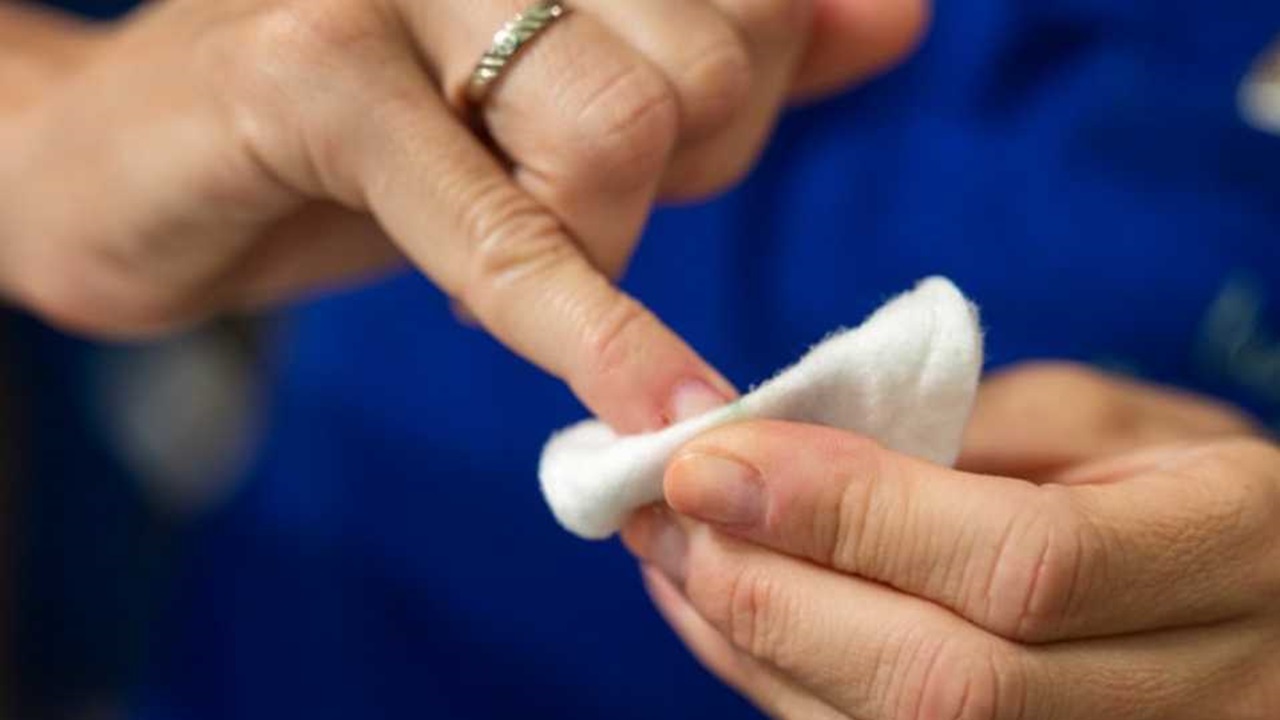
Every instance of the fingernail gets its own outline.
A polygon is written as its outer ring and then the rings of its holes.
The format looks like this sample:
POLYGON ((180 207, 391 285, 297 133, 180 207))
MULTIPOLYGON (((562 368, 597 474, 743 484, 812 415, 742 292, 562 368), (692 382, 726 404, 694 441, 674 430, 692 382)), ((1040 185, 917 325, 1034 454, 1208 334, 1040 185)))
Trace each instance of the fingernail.
POLYGON ((690 380, 682 383, 676 387, 671 399, 669 415, 673 422, 679 422, 693 418, 722 407, 728 403, 730 399, 703 380, 690 380))
POLYGON ((732 526, 751 526, 762 522, 766 504, 760 475, 754 468, 734 458, 722 455, 695 452, 680 456, 672 470, 672 483, 668 490, 668 499, 678 512, 709 523, 732 526))
POLYGON ((669 578, 680 585, 684 582, 685 561, 687 553, 687 538, 682 527, 678 524, 669 511, 658 511, 650 519, 651 524, 647 560, 669 578))

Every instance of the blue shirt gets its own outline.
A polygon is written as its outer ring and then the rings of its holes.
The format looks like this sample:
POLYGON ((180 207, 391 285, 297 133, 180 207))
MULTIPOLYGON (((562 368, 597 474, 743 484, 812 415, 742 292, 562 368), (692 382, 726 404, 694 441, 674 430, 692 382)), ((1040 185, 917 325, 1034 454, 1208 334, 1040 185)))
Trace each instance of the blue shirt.
MULTIPOLYGON (((967 0, 939 3, 934 30, 922 51, 901 69, 857 92, 789 114, 754 175, 732 194, 699 207, 661 210, 653 220, 626 284, 742 387, 764 378, 834 327, 856 323, 882 300, 928 274, 948 274, 982 306, 993 366, 1041 356, 1084 360, 1229 398, 1275 423, 1280 417, 1280 142, 1243 126, 1234 107, 1236 87, 1249 63, 1280 29, 1280 3, 1116 2, 1101 0, 967 0)), ((647 604, 632 560, 615 544, 584 544, 558 529, 539 497, 533 468, 546 433, 584 413, 564 388, 452 319, 444 298, 422 278, 407 276, 295 310, 280 343, 269 426, 256 468, 236 497, 199 528, 136 712, 140 718, 753 718, 748 706, 698 668, 647 604)))

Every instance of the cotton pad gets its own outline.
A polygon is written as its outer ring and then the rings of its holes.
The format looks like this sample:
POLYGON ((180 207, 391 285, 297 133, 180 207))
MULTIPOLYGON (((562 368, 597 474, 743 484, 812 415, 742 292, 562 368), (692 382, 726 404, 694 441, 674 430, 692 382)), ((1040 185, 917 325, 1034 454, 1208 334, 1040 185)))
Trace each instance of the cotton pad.
POLYGON ((604 539, 617 532, 633 511, 661 500, 664 468, 676 451, 689 440, 715 427, 750 419, 775 419, 830 426, 869 436, 889 448, 947 466, 955 461, 976 393, 982 365, 982 338, 976 310, 949 280, 932 277, 883 306, 858 328, 836 333, 809 351, 802 360, 731 405, 648 434, 620 436, 599 420, 584 421, 553 435, 544 449, 539 472, 543 493, 556 518, 567 530, 586 539, 604 539))

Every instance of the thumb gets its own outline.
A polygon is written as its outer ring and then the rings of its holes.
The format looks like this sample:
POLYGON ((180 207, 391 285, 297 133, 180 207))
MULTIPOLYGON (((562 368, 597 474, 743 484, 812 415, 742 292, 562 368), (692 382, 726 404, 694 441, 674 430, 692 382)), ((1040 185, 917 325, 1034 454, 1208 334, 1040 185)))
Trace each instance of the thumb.
POLYGON ((927 26, 930 12, 929 0, 815 0, 813 27, 810 45, 793 87, 793 94, 800 98, 809 98, 838 91, 853 83, 883 71, 903 58, 917 46, 927 26))

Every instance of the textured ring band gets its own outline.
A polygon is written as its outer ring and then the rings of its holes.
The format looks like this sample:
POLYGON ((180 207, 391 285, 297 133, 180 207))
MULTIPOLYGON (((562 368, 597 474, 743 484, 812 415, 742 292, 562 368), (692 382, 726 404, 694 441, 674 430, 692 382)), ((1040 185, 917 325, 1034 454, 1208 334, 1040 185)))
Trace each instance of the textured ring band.
POLYGON ((491 47, 487 50, 470 76, 466 93, 467 100, 474 105, 482 104, 494 85, 501 77, 519 51, 557 20, 570 12, 566 5, 556 0, 540 0, 508 22, 494 35, 491 47))

